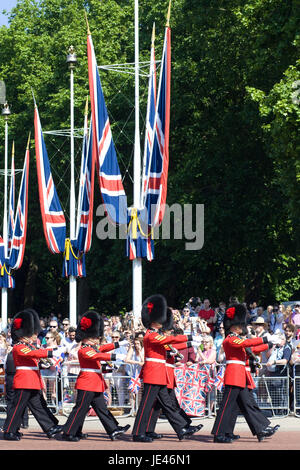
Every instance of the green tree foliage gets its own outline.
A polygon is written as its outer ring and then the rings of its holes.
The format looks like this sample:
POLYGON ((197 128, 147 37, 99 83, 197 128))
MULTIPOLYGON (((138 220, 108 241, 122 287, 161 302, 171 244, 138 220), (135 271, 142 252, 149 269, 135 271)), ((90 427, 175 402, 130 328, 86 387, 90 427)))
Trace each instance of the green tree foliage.
MULTIPOLYGON (((299 44, 296 0, 247 0, 210 1, 204 0, 173 0, 171 17, 172 37, 172 68, 170 162, 167 203, 205 205, 205 244, 200 251, 185 251, 185 240, 156 240, 153 263, 143 262, 143 296, 159 291, 165 294, 172 305, 180 305, 192 295, 207 296, 214 302, 236 294, 245 299, 265 302, 288 299, 299 292, 299 107, 296 82, 300 79, 298 58, 299 44)), ((88 91, 86 44, 87 33, 84 10, 87 14, 99 65, 134 61, 134 19, 133 2, 122 0, 20 0, 10 16, 9 27, 0 28, 0 79, 5 80, 8 100, 12 108, 9 131, 10 141, 16 140, 18 167, 22 165, 28 132, 33 132, 33 88, 44 130, 69 128, 69 75, 66 58, 70 44, 75 47, 78 60, 75 73, 75 127, 82 127, 85 102, 88 91)), ((61 277, 62 257, 51 255, 44 240, 38 198, 33 138, 31 154, 28 239, 23 267, 16 274, 16 290, 10 294, 12 313, 24 305, 33 305, 43 314, 51 310, 68 313, 68 282, 61 277)), ((92 250, 86 257, 87 279, 78 281, 80 311, 91 305, 109 313, 131 307, 131 263, 125 256, 125 240, 98 240, 95 233, 98 220, 95 214, 92 250)), ((134 77, 101 70, 101 77, 129 205, 132 200, 132 171, 134 124, 134 77)), ((140 60, 148 60, 152 25, 156 24, 156 57, 161 54, 168 1, 140 1, 140 60)), ((69 143, 60 137, 46 136, 46 143, 59 195, 68 216, 69 143)), ((145 114, 147 82, 141 79, 141 124, 145 114)), ((80 145, 77 141, 76 166, 80 165, 80 145)), ((95 209, 101 201, 96 182, 95 209)), ((0 132, 4 136, 4 124, 1 119, 0 132)), ((0 145, 1 154, 4 147, 4 137, 0 145)))

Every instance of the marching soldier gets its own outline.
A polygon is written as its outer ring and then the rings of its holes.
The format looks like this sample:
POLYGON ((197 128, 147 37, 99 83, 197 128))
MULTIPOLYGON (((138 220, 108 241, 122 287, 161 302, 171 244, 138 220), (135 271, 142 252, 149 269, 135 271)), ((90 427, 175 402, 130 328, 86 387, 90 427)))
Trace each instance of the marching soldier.
MULTIPOLYGON (((251 347, 253 348, 247 347, 245 348, 246 354, 246 364, 245 366, 247 377, 248 400, 251 402, 257 423, 260 423, 261 427, 263 431, 257 435, 259 443, 267 437, 270 437, 279 429, 279 425, 272 427, 270 421, 263 413, 259 407, 253 393, 253 391, 256 387, 255 383, 251 374, 251 372, 256 373, 257 369, 260 365, 257 359, 256 354, 269 349, 273 346, 273 343, 269 342, 267 344, 263 344, 259 346, 251 347)), ((226 435, 236 440, 239 436, 233 434, 233 430, 235 425, 239 410, 238 406, 236 406, 236 411, 232 415, 232 428, 231 432, 226 435)), ((255 434, 255 429, 250 428, 254 436, 255 434)), ((246 331, 244 331, 242 335, 246 338, 246 331)))
POLYGON ((170 400, 167 388, 166 352, 165 345, 170 344, 174 345, 194 339, 199 341, 199 338, 185 335, 171 336, 167 336, 158 332, 167 318, 167 306, 166 299, 160 295, 153 295, 145 300, 142 309, 142 321, 147 330, 144 337, 145 362, 141 372, 144 386, 143 393, 135 421, 133 431, 133 441, 138 442, 152 442, 154 438, 145 435, 150 421, 152 408, 156 400, 158 400, 162 408, 165 415, 178 436, 179 440, 185 439, 192 431, 186 426, 186 422, 177 410, 174 409, 170 400))
MULTIPOLYGON (((256 418, 256 412, 254 408, 253 403, 249 396, 248 384, 250 383, 250 374, 246 369, 246 353, 245 348, 249 347, 253 347, 268 343, 268 338, 263 338, 245 339, 239 336, 242 334, 246 321, 246 308, 241 304, 236 304, 226 310, 224 321, 224 325, 227 335, 223 342, 223 347, 226 357, 226 366, 224 378, 225 389, 212 431, 214 438, 214 442, 223 443, 231 443, 235 438, 233 434, 234 420, 237 405, 245 418, 253 434, 257 435, 258 439, 264 435, 266 437, 263 426, 256 418)), ((274 343, 278 342, 277 336, 273 336, 269 339, 274 343)))
POLYGON ((21 440, 21 435, 18 431, 20 426, 25 407, 28 406, 41 427, 49 439, 53 437, 62 429, 57 425, 57 421, 50 411, 45 409, 45 403, 43 403, 41 391, 43 387, 43 384, 38 364, 40 359, 45 358, 51 358, 53 354, 52 350, 42 349, 37 349, 31 344, 35 339, 37 331, 37 324, 35 324, 35 318, 31 310, 24 310, 16 315, 13 320, 11 330, 11 334, 12 340, 15 344, 13 348, 13 357, 16 370, 13 381, 14 394, 13 403, 9 410, 3 427, 5 440, 21 440))
MULTIPOLYGON (((176 384, 176 380, 174 370, 176 361, 183 357, 179 351, 191 346, 193 342, 179 343, 175 348, 165 345, 166 355, 167 388, 170 400, 174 410, 180 413, 186 423, 185 425, 190 431, 189 436, 199 431, 203 427, 202 423, 196 426, 191 426, 192 420, 179 405, 175 392, 176 384)), ((151 412, 150 421, 146 431, 146 436, 152 437, 154 439, 158 439, 164 437, 160 434, 156 434, 154 430, 161 410, 160 404, 157 400, 151 412)), ((173 315, 172 311, 169 307, 167 310, 167 319, 161 330, 165 335, 170 336, 173 329, 173 315)))
POLYGON ((104 398, 103 393, 107 387, 103 378, 100 361, 110 361, 123 358, 123 356, 107 352, 118 348, 122 342, 106 344, 99 348, 99 337, 103 335, 103 320, 97 312, 90 310, 83 315, 77 328, 75 340, 82 343, 78 353, 78 358, 80 365, 80 372, 76 382, 77 396, 76 403, 71 412, 63 428, 62 440, 69 441, 79 441, 83 436, 81 432, 84 421, 90 406, 92 406, 104 427, 111 440, 114 440, 129 429, 130 425, 120 426, 112 414, 108 409, 104 398))

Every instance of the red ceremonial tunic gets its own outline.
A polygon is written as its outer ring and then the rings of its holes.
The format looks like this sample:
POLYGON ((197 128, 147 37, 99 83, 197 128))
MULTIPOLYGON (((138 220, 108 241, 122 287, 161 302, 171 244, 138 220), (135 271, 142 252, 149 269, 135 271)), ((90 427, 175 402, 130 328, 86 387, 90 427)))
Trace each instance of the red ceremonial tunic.
POLYGON ((246 352, 244 348, 258 346, 263 344, 263 338, 243 339, 237 335, 230 333, 224 340, 222 344, 226 358, 226 367, 224 377, 224 384, 241 387, 243 388, 247 385, 248 386, 251 382, 250 378, 251 376, 250 372, 246 371, 246 352))
POLYGON ((170 344, 178 344, 189 341, 187 335, 166 336, 152 329, 148 329, 145 334, 143 342, 144 348, 145 363, 142 368, 141 375, 144 383, 160 385, 167 385, 168 381, 166 362, 166 350, 165 345, 170 344))
MULTIPOLYGON (((45 349, 36 349, 33 345, 26 343, 20 342, 13 346, 13 358, 16 369, 13 381, 13 389, 34 389, 41 390, 43 387, 43 383, 40 372, 38 363, 41 358, 47 358, 49 354, 49 350, 45 349)), ((52 350, 51 355, 52 357, 52 350)))
POLYGON ((77 389, 90 391, 95 392, 104 392, 107 387, 103 378, 101 366, 100 361, 111 361, 111 354, 103 351, 109 351, 115 349, 115 343, 110 343, 102 346, 96 350, 92 346, 84 343, 78 351, 78 358, 81 369, 76 382, 75 388, 77 389))

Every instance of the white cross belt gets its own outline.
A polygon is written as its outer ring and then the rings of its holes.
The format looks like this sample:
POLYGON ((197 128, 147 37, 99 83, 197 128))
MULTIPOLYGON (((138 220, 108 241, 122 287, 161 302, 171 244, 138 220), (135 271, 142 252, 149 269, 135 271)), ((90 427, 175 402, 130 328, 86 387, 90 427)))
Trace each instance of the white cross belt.
POLYGON ((39 367, 22 366, 17 366, 16 369, 17 370, 39 370, 39 367))
POLYGON ((80 371, 87 372, 94 372, 100 374, 101 372, 101 370, 99 369, 83 368, 81 368, 80 371))

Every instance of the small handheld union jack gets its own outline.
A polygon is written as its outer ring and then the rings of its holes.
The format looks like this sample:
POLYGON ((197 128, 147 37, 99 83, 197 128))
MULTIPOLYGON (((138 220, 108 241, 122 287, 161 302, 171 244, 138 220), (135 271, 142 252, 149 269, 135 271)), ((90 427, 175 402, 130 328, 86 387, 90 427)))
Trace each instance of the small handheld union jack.
POLYGON ((222 391, 224 384, 224 380, 225 366, 221 366, 216 376, 214 384, 215 388, 219 391, 222 391))
POLYGON ((140 374, 137 369, 134 377, 131 377, 128 387, 128 388, 132 393, 137 394, 139 391, 141 387, 141 381, 139 377, 140 374))

